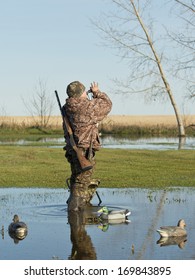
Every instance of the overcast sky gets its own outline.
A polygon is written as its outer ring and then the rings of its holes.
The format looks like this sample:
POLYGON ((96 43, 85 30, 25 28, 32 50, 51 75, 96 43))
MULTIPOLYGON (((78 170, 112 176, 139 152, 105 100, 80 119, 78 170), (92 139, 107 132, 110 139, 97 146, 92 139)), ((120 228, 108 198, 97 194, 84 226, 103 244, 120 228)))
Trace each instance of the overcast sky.
MULTIPOLYGON (((0 0, 1 4, 0 13, 0 32, 1 36, 0 69, 0 98, 1 102, 0 109, 0 113, 13 116, 18 115, 24 116, 28 114, 22 99, 28 102, 33 94, 40 78, 46 84, 47 90, 55 97, 53 92, 56 88, 59 93, 62 103, 66 97, 65 91, 67 84, 75 80, 81 81, 88 88, 91 82, 95 81, 99 82, 100 89, 108 94, 111 98, 113 102, 113 108, 111 114, 124 114, 128 115, 143 114, 174 114, 173 110, 169 103, 159 103, 145 104, 144 101, 132 96, 127 97, 119 94, 117 95, 113 93, 114 85, 112 79, 118 77, 123 77, 127 76, 128 68, 126 64, 117 57, 113 51, 101 45, 99 36, 90 22, 89 18, 99 17, 103 12, 108 11, 112 4, 110 0, 16 0, 0 0)), ((155 14, 159 12, 158 18, 166 21, 170 15, 167 11, 163 3, 168 1, 162 0, 155 9, 155 14)), ((180 97, 182 93, 176 97, 181 110, 183 105, 180 97)), ((187 113, 193 115, 192 106, 188 105, 187 113)), ((53 114, 59 114, 57 103, 53 114)))

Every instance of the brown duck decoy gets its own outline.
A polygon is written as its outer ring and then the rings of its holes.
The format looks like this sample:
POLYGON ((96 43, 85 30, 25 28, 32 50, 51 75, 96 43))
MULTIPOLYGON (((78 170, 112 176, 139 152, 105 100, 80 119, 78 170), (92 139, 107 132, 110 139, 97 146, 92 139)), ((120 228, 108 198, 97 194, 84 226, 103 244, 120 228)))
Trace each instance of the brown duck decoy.
POLYGON ((185 230, 186 224, 184 220, 182 219, 181 218, 178 222, 177 226, 167 226, 159 227, 161 228, 156 231, 160 234, 161 237, 172 237, 187 236, 187 231, 185 230))

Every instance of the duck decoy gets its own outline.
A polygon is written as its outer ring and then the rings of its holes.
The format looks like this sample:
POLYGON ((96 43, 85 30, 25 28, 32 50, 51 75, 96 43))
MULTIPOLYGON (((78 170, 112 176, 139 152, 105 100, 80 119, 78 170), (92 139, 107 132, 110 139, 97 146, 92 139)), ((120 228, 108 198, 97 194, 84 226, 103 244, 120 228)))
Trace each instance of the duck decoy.
POLYGON ((132 213, 127 209, 117 210, 107 210, 109 209, 105 206, 103 206, 99 211, 98 209, 98 213, 101 213, 100 218, 100 219, 105 220, 111 221, 111 222, 115 220, 116 221, 124 221, 124 222, 128 220, 128 216, 132 213))
POLYGON ((22 240, 26 237, 28 229, 27 230, 27 225, 23 222, 19 220, 19 216, 15 214, 13 218, 13 222, 9 225, 8 230, 10 237, 12 237, 14 239, 22 240))
POLYGON ((160 234, 161 237, 172 237, 187 236, 187 231, 185 230, 186 224, 184 220, 182 219, 181 218, 178 222, 177 226, 167 226, 159 227, 161 228, 156 231, 160 234))

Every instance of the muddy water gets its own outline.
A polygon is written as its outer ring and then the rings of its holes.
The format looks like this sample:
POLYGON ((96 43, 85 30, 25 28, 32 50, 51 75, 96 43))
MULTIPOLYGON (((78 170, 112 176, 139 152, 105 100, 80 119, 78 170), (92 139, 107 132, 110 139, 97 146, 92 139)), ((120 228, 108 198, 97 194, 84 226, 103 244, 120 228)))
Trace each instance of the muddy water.
POLYGON ((68 197, 68 191, 63 189, 13 188, 0 188, 0 260, 29 259, 36 260, 47 259, 82 259, 117 260, 139 259, 144 260, 149 259, 180 259, 184 260, 195 259, 195 189, 191 188, 179 188, 175 187, 156 191, 152 189, 99 189, 99 194, 102 200, 102 205, 107 205, 111 209, 121 209, 128 208, 131 212, 128 222, 116 223, 110 224, 106 222, 102 223, 97 219, 98 201, 97 196, 93 200, 93 206, 80 215, 72 215, 68 217, 67 210, 66 201, 68 197), (159 235, 155 230, 163 225, 176 225, 180 218, 185 219, 187 225, 188 237, 181 240, 168 240, 161 244, 157 244, 159 239, 159 235), (21 241, 15 236, 9 236, 8 227, 12 220, 13 214, 18 214, 28 227, 28 232, 21 241))

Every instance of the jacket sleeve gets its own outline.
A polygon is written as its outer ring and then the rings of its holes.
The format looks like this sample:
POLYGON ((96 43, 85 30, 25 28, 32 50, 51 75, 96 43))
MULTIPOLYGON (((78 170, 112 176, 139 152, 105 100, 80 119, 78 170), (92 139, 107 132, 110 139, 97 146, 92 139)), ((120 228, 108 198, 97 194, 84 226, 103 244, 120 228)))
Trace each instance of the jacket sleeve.
POLYGON ((98 91, 100 92, 96 93, 96 97, 92 99, 94 112, 94 116, 95 116, 97 121, 100 121, 104 119, 104 117, 106 117, 111 110, 112 108, 112 102, 108 96, 106 95, 108 94, 98 91))

